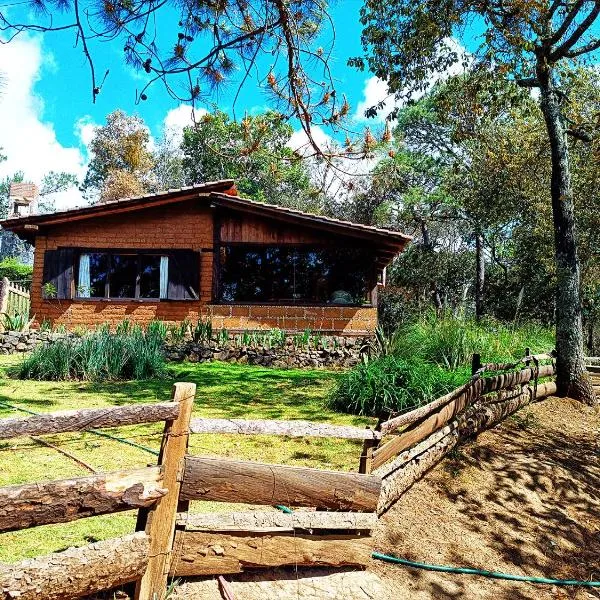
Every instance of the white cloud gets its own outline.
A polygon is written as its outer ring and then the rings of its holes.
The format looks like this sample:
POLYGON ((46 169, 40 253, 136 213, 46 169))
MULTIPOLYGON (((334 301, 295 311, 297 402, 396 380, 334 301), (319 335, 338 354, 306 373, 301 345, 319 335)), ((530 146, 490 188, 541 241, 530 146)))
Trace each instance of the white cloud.
MULTIPOLYGON (((42 98, 35 94, 34 87, 39 80, 44 69, 56 70, 56 65, 51 55, 42 52, 42 45, 39 38, 22 38, 14 39, 10 44, 0 44, 0 61, 5 79, 5 85, 0 98, 0 113, 2 117, 2 126, 0 130, 0 146, 7 157, 6 161, 0 163, 0 176, 4 177, 23 170, 25 179, 39 184, 43 176, 50 171, 63 171, 75 174, 80 179, 85 173, 85 158, 80 148, 63 146, 57 139, 53 124, 43 121, 44 105, 42 98)), ((57 208, 65 208, 81 202, 81 194, 74 190, 56 197, 57 208)))
MULTIPOLYGON (((358 122, 365 122, 380 123, 384 122, 386 116, 396 107, 400 107, 404 104, 402 100, 399 100, 391 96, 386 82, 375 76, 373 76, 365 80, 365 84, 363 92, 363 99, 358 103, 354 115, 354 120, 358 122), (385 101, 385 108, 377 114, 376 118, 369 118, 365 117, 365 111, 383 101, 385 101)), ((448 78, 465 71, 465 65, 469 64, 471 60, 471 56, 459 42, 453 38, 448 38, 445 42, 446 46, 457 54, 458 60, 450 68, 443 72, 432 73, 427 88, 427 90, 412 94, 412 99, 418 99, 435 84, 448 78)))

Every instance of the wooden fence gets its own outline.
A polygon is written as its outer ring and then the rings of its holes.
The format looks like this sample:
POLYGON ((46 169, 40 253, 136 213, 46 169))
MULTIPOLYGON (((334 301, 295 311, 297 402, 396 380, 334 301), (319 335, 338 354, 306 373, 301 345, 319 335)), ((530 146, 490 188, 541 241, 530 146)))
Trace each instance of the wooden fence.
POLYGON ((382 490, 378 505, 378 513, 382 513, 398 500, 412 485, 462 441, 494 426, 527 404, 556 393, 556 384, 550 380, 555 374, 555 358, 553 354, 530 355, 528 351, 522 360, 508 364, 481 364, 479 355, 474 355, 472 376, 469 382, 457 389, 426 405, 381 423, 378 428, 383 437, 378 440, 365 443, 361 465, 365 472, 379 474, 382 478, 382 490))
POLYGON ((310 435, 356 439, 374 439, 380 434, 358 428, 299 422, 244 421, 238 425, 231 421, 191 418, 196 385, 181 382, 174 385, 171 402, 58 412, 24 418, 0 419, 0 439, 78 431, 153 422, 165 421, 158 466, 101 474, 85 477, 0 487, 0 533, 138 508, 138 532, 121 538, 103 541, 11 565, 0 565, 0 599, 41 600, 75 598, 134 582, 136 600, 155 600, 165 598, 168 576, 215 575, 240 572, 247 568, 267 568, 290 565, 365 566, 372 551, 369 535, 377 520, 376 511, 382 480, 378 475, 343 472, 189 455, 187 449, 190 432, 230 433, 233 426, 237 433, 271 433, 289 436, 310 435), (270 506, 282 504, 330 511, 299 510, 289 514, 272 511, 247 511, 225 514, 190 514, 188 508, 190 500, 208 500, 270 506))
POLYGON ((171 402, 51 413, 23 419, 0 419, 0 439, 165 421, 158 466, 65 480, 41 482, 0 488, 0 532, 60 522, 138 508, 138 533, 0 567, 0 599, 41 600, 75 598, 135 582, 135 600, 159 600, 165 597, 168 576, 222 575, 252 569, 292 566, 366 566, 373 550, 370 535, 379 514, 386 510, 412 485, 462 440, 492 426, 528 403, 556 392, 555 383, 544 380, 554 375, 553 355, 526 356, 516 364, 480 365, 476 356, 473 375, 469 383, 422 407, 379 424, 375 430, 298 421, 276 421, 191 418, 195 384, 175 383, 171 402), (328 437, 363 441, 358 473, 343 472, 192 455, 187 452, 189 433, 328 437), (287 513, 265 510, 207 514, 189 513, 189 501, 204 500, 269 506, 278 505, 315 508, 287 513))
POLYGON ((19 283, 11 282, 5 277, 0 280, 0 314, 12 317, 16 315, 24 315, 28 317, 30 309, 30 294, 29 290, 19 283))

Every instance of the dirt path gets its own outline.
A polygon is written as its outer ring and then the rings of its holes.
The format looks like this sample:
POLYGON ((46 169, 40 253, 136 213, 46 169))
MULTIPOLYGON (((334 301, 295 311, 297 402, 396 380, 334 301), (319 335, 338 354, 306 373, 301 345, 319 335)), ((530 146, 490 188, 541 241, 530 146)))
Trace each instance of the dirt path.
MULTIPOLYGON (((381 520, 376 535, 376 549, 417 561, 473 567, 531 576, 600 580, 600 414, 573 401, 553 398, 525 409, 499 427, 483 434, 474 442, 462 447, 412 488, 381 520)), ((497 600, 538 600, 572 598, 600 598, 600 589, 574 589, 492 580, 472 576, 435 573, 379 563, 372 568, 393 590, 393 596, 399 599, 422 600, 492 599, 497 600)))

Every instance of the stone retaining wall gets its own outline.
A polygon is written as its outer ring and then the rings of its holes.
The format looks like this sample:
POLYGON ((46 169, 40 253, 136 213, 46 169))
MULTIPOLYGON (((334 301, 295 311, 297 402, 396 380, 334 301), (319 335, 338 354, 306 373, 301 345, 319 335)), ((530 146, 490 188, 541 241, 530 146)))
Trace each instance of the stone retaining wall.
MULTIPOLYGON (((299 344, 297 338, 289 336, 280 344, 273 346, 256 344, 248 346, 242 345, 234 339, 221 343, 213 341, 207 342, 195 342, 191 340, 177 343, 166 342, 165 347, 166 359, 171 362, 180 362, 186 360, 193 362, 206 362, 215 360, 233 363, 280 367, 352 367, 360 360, 361 353, 366 351, 370 338, 361 338, 337 336, 320 337, 318 343, 299 344)), ((29 352, 42 343, 50 343, 70 337, 75 337, 74 333, 61 333, 36 330, 25 332, 11 331, 0 333, 0 354, 11 354, 29 352)))

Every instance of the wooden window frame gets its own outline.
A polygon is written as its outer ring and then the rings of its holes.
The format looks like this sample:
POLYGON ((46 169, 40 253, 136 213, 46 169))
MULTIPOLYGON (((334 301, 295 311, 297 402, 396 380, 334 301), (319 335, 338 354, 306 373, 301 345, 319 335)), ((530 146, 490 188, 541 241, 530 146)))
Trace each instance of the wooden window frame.
POLYGON ((169 256, 168 251, 162 250, 112 249, 93 248, 87 249, 75 249, 74 274, 73 281, 74 283, 75 293, 72 300, 82 301, 105 302, 150 302, 152 303, 170 300, 167 298, 140 298, 140 280, 141 256, 145 255, 156 256, 169 256), (78 295, 78 288, 80 261, 81 254, 104 254, 108 256, 109 265, 108 265, 104 296, 92 296, 86 297, 78 295), (112 269, 112 255, 135 255, 137 264, 135 287, 135 297, 114 297, 110 296, 110 276, 112 269))
MULTIPOLYGON (((377 280, 376 276, 377 271, 374 265, 373 271, 374 281, 366 283, 370 288, 367 293, 369 298, 366 302, 358 304, 351 304, 312 302, 305 301, 301 302, 287 303, 280 301, 224 301, 220 299, 221 272, 220 263, 221 248, 229 246, 256 248, 281 247, 306 250, 330 250, 336 248, 330 244, 298 243, 287 243, 283 242, 277 243, 269 243, 237 241, 233 242, 215 240, 213 256, 213 292, 212 304, 223 306, 279 306, 302 307, 328 307, 357 309, 362 308, 377 308, 377 280)), ((371 248, 364 246, 365 251, 371 248)))

